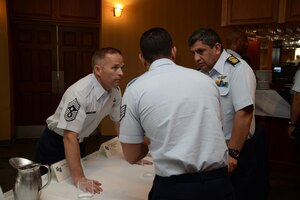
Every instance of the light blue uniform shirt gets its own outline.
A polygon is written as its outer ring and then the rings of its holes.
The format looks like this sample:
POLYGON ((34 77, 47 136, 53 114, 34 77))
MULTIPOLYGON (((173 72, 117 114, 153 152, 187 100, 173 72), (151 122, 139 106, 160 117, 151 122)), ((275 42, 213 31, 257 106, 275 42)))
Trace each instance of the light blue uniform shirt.
POLYGON ((300 93, 300 69, 298 69, 294 77, 294 81, 293 85, 291 89, 292 94, 293 93, 297 92, 300 93))
POLYGON ((94 74, 90 74, 85 77, 79 80, 68 88, 64 94, 58 107, 53 115, 49 117, 46 121, 49 129, 54 131, 62 136, 65 129, 75 132, 79 134, 78 138, 81 143, 84 137, 88 137, 99 125, 101 121, 105 116, 110 115, 111 121, 119 121, 120 117, 120 113, 121 93, 119 88, 114 88, 108 93, 100 84, 97 80, 94 74))
MULTIPOLYGON (((209 75, 217 84, 220 92, 221 98, 221 104, 223 112, 223 119, 224 133, 226 140, 230 140, 232 130, 234 117, 236 112, 241 109, 247 106, 251 105, 255 106, 256 79, 253 71, 249 65, 245 61, 240 58, 235 58, 239 61, 234 65, 227 60, 231 55, 224 50, 211 71, 210 70, 209 75)), ((255 121, 254 116, 255 112, 253 112, 253 117, 250 128, 248 138, 254 134, 255 128, 255 121)))
POLYGON ((123 96, 122 102, 119 140, 124 143, 143 143, 145 134, 150 140, 149 150, 152 156, 154 162, 156 174, 160 176, 168 176, 203 171, 208 171, 227 166, 227 148, 224 136, 222 132, 220 98, 218 90, 214 82, 207 76, 195 70, 179 66, 169 59, 159 59, 152 63, 148 71, 131 83, 128 86, 123 96))

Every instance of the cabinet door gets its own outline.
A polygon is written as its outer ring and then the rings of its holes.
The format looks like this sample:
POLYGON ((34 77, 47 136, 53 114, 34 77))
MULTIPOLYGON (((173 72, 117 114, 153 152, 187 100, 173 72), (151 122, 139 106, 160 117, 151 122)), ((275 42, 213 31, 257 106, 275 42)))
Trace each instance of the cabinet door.
POLYGON ((286 22, 291 22, 298 21, 299 23, 300 19, 300 1, 298 0, 287 0, 286 9, 286 22))
POLYGON ((16 125, 25 125, 30 124, 34 125, 39 124, 44 124, 47 116, 52 112, 54 108, 52 105, 52 71, 56 69, 56 31, 55 26, 24 24, 16 24, 12 23, 12 42, 13 56, 12 63, 13 61, 14 93, 15 119, 16 125))
POLYGON ((100 15, 100 1, 98 0, 59 0, 58 3, 58 9, 59 7, 57 19, 63 21, 77 21, 93 23, 99 23, 100 15))
POLYGON ((11 17, 15 18, 26 19, 37 19, 48 20, 53 19, 55 18, 54 7, 55 9, 55 4, 54 0, 7 0, 7 4, 9 12, 11 17))
POLYGON ((97 48, 98 50, 99 44, 99 27, 81 27, 63 26, 59 28, 59 54, 60 64, 59 68, 64 74, 64 80, 65 88, 69 87, 70 85, 84 76, 92 72, 91 63, 91 59, 92 55, 97 48))
POLYGON ((221 24, 222 26, 231 25, 251 24, 264 23, 273 23, 277 22, 279 5, 279 0, 242 0, 244 1, 238 0, 222 0, 222 15, 221 24))
POLYGON ((46 25, 18 23, 13 23, 12 26, 13 71, 14 77, 14 88, 15 122, 17 126, 44 125, 46 118, 53 114, 66 88, 79 79, 92 71, 90 66, 92 53, 99 47, 99 27, 81 27, 46 25))
POLYGON ((66 22, 82 22, 95 24, 99 24, 100 18, 100 0, 7 0, 8 9, 12 19, 27 20, 40 20, 66 22))

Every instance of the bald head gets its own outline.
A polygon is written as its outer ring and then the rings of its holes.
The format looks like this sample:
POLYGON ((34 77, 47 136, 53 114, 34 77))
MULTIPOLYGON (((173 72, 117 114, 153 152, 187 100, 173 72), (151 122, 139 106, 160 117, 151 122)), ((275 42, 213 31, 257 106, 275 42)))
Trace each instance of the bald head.
POLYGON ((243 32, 239 30, 235 29, 232 29, 227 36, 226 41, 227 44, 227 48, 232 50, 236 52, 237 53, 242 56, 246 55, 248 48, 248 40, 247 35, 243 32))

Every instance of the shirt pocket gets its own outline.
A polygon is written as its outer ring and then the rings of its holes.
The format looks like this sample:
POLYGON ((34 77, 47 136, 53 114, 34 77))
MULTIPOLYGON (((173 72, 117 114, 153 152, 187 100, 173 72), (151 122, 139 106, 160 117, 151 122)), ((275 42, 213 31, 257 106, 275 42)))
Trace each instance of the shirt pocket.
POLYGON ((229 87, 218 87, 219 89, 220 95, 223 97, 228 95, 229 91, 229 87))

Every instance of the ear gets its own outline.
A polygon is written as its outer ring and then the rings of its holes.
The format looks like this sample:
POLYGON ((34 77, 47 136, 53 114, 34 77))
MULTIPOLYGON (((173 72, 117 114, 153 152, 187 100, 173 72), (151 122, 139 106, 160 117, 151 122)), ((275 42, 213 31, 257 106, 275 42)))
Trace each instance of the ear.
POLYGON ((176 59, 176 54, 177 50, 175 46, 173 46, 171 50, 171 57, 174 62, 176 59))
POLYGON ((216 43, 214 47, 217 54, 221 54, 222 53, 221 50, 221 44, 220 43, 216 43))
POLYGON ((142 54, 143 53, 139 53, 139 58, 141 62, 144 66, 147 66, 147 63, 142 54))
POLYGON ((94 67, 94 71, 93 69, 94 73, 97 73, 95 74, 100 75, 101 71, 102 71, 102 67, 99 65, 95 65, 94 67))

